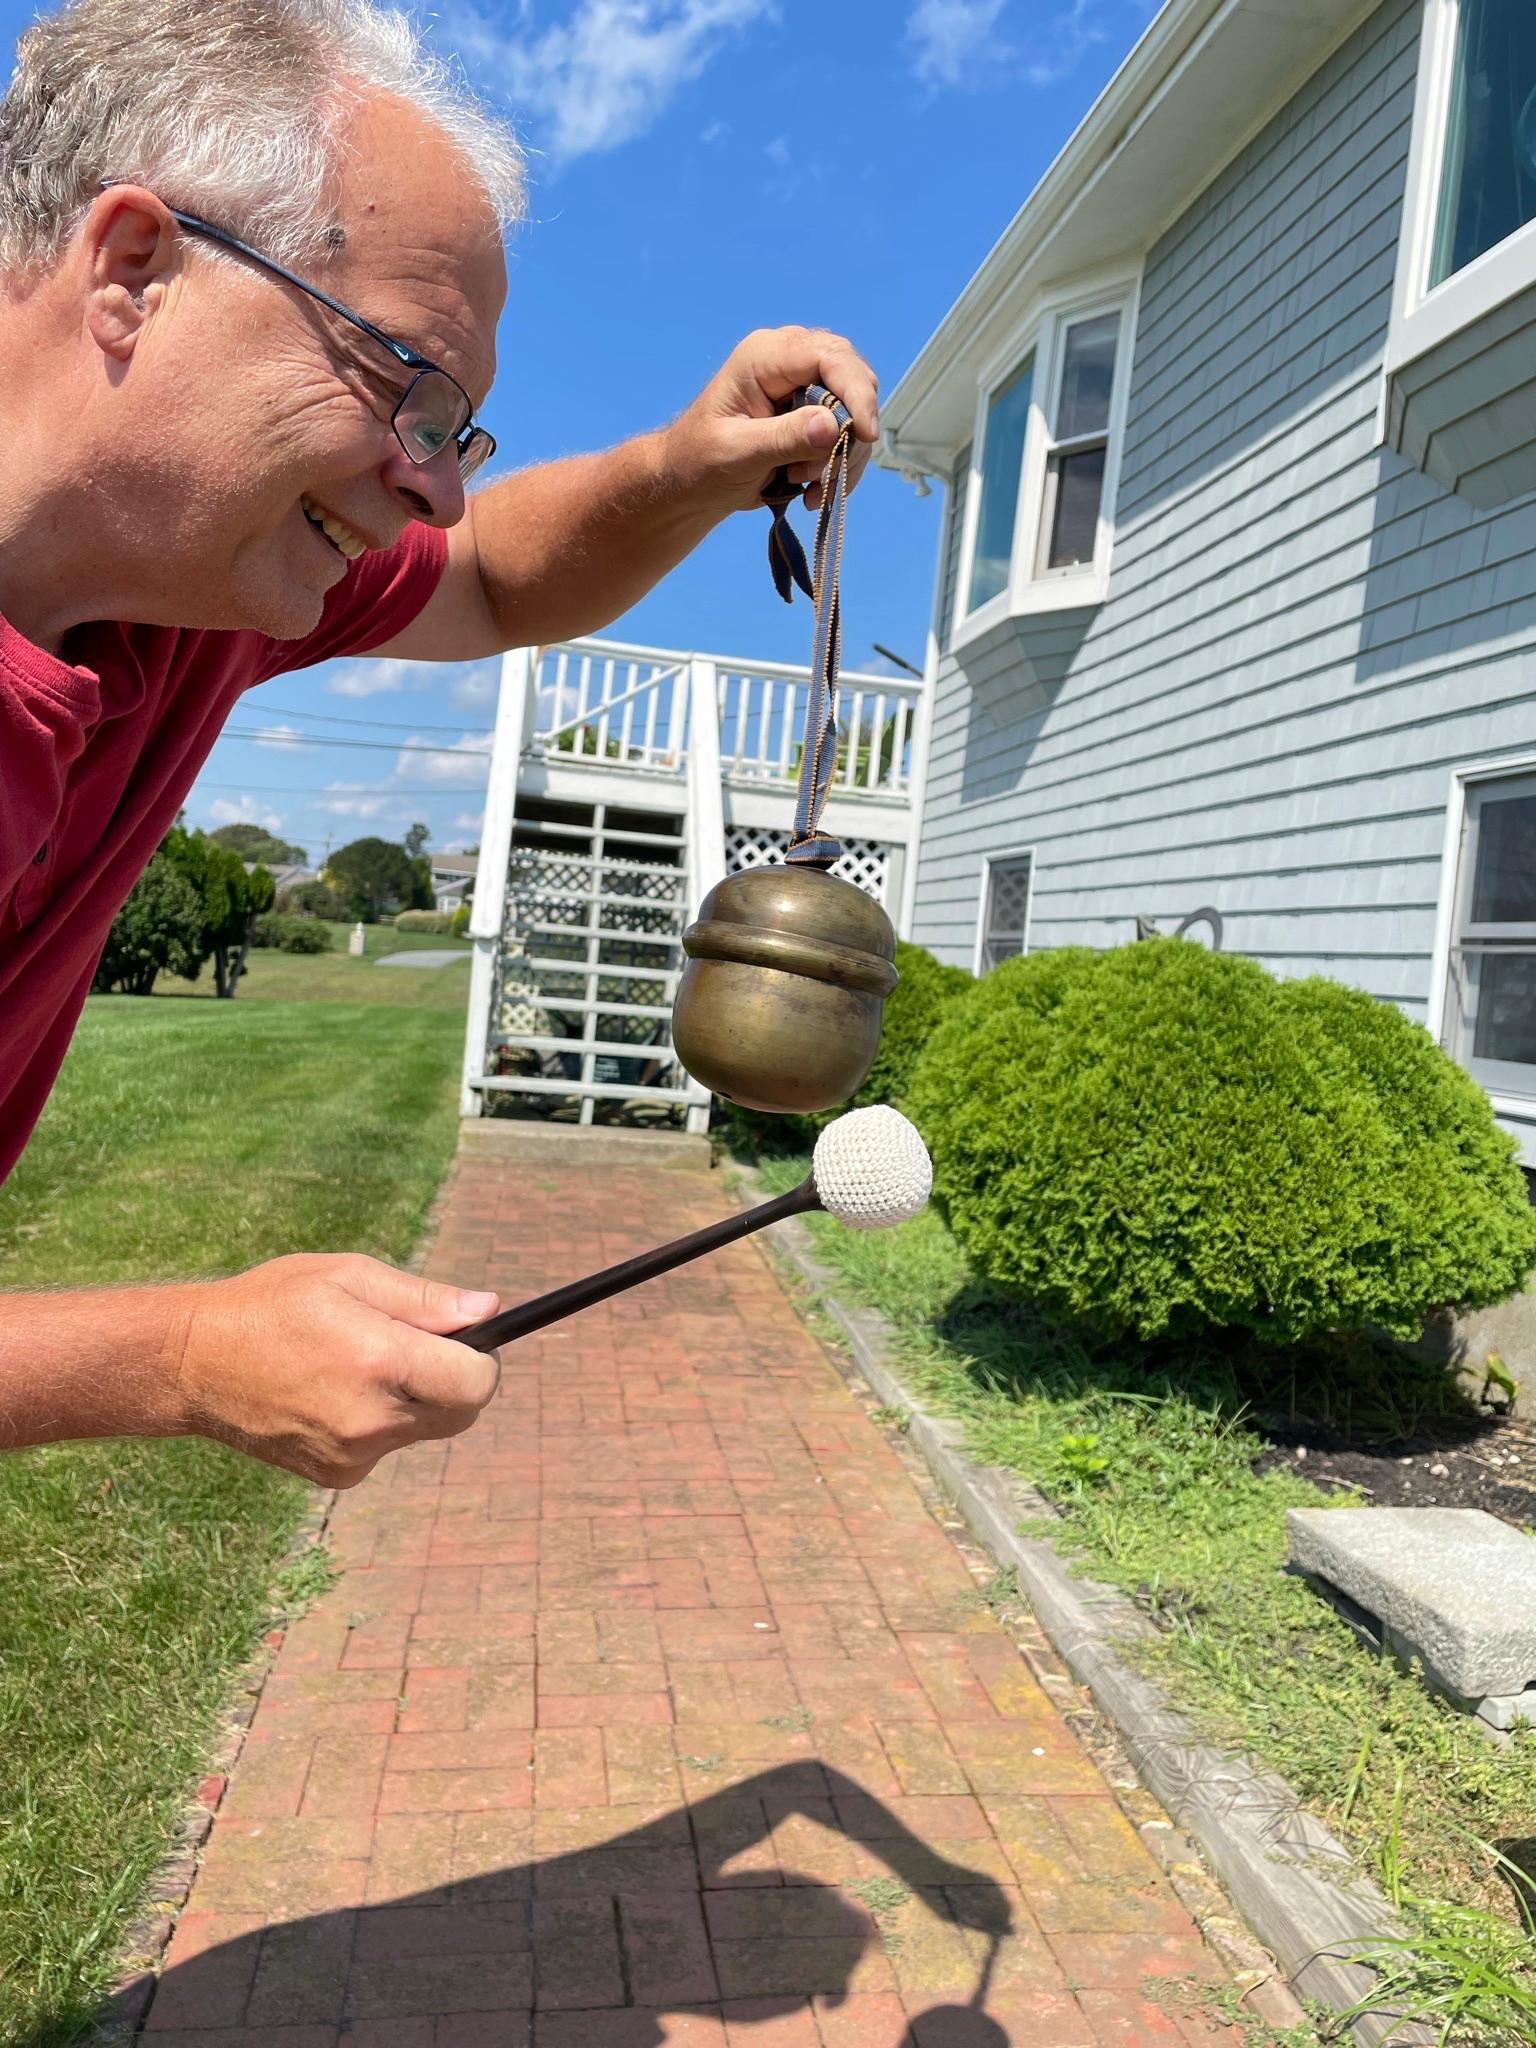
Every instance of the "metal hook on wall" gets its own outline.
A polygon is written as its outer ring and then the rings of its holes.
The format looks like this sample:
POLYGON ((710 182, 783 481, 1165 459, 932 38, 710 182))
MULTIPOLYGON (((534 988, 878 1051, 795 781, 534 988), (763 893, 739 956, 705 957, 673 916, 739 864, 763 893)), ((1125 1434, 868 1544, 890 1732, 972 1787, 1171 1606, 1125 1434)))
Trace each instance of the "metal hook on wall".
MULTIPOLYGON (((1211 930, 1211 951, 1221 951, 1223 944, 1223 922, 1220 914, 1214 907, 1206 906, 1192 912, 1176 927, 1171 936, 1182 937, 1193 925, 1205 923, 1211 930)), ((1161 936, 1158 926, 1151 918, 1138 914, 1135 919, 1136 929, 1135 936, 1138 941, 1161 936)))

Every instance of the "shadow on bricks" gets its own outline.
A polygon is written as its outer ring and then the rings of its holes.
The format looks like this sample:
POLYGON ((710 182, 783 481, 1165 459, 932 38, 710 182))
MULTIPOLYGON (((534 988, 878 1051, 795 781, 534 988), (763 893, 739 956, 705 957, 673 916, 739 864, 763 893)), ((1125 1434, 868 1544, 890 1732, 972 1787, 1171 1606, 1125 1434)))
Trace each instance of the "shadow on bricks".
POLYGON ((243 1887, 236 1855, 218 1868, 214 1909, 189 1911, 145 2026, 174 2048, 562 2048, 710 2048, 845 2040, 854 2048, 1006 2048, 1010 2035, 979 2007, 1015 1914, 996 1880, 940 1853, 855 1781, 811 1758, 772 1768, 613 1835, 614 1809, 560 1816, 565 1832, 593 1836, 559 1853, 488 1869, 489 1853, 527 1813, 451 1816, 461 1863, 479 1861, 479 1873, 384 1901, 300 1914, 292 1909, 333 1861, 317 1838, 275 1861, 266 1853, 284 1823, 254 1828, 243 1887), (838 1885, 764 1863, 761 1853, 777 1831, 811 1822, 840 1839, 862 1868, 888 1873, 838 1885), (915 2013, 896 1997, 889 1953, 927 1942, 931 2005, 915 2013), (922 1900, 922 1926, 901 1928, 903 1907, 922 1900))

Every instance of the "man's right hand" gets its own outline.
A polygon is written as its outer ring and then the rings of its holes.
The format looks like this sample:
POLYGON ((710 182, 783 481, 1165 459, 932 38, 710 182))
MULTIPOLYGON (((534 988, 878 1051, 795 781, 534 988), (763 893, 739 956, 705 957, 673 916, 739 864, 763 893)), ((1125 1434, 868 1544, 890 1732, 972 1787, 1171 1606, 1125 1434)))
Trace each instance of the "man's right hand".
POLYGON ((82 1439, 201 1434, 329 1486, 354 1486, 390 1450, 466 1430, 497 1389, 500 1359, 449 1340, 447 1334, 495 1312, 499 1298, 420 1278, 364 1256, 303 1254, 273 1260, 225 1280, 159 1287, 0 1294, 0 1450, 82 1439))
POLYGON ((490 1292, 463 1292, 360 1255, 301 1254, 273 1260, 230 1278, 185 1290, 186 1309, 172 1366, 184 1427, 330 1487, 355 1486, 385 1454, 413 1442, 456 1435, 473 1424, 500 1381, 499 1358, 448 1340, 446 1334, 494 1313, 499 1298, 490 1292))

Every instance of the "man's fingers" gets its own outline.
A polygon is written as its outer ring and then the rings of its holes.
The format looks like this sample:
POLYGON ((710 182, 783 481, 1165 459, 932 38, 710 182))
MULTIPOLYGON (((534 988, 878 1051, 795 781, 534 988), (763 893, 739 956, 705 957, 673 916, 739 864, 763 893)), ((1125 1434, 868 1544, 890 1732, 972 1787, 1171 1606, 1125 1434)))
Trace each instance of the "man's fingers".
POLYGON ((375 1259, 359 1258, 336 1276, 361 1302, 421 1331, 444 1335, 490 1316, 499 1306, 499 1297, 490 1290, 465 1290, 404 1272, 375 1259))
POLYGON ((399 1346, 400 1362, 396 1383, 400 1396, 412 1405, 413 1410, 432 1411, 473 1419, 496 1393, 500 1378, 500 1352, 482 1353, 451 1341, 426 1337, 409 1338, 402 1332, 399 1346))

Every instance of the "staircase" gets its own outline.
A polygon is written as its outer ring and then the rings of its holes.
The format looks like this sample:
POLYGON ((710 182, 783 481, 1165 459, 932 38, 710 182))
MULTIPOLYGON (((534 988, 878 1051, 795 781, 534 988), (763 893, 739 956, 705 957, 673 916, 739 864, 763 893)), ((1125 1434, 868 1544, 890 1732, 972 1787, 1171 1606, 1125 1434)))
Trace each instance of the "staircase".
MULTIPOLYGON (((684 1124, 694 1134, 708 1129, 710 1096, 678 1066, 670 1044, 670 1012, 685 961, 680 938, 706 892, 727 872, 780 859, 791 829, 809 671, 591 640, 505 656, 470 929, 475 940, 460 1111, 574 1123, 684 1124)), ((921 686, 886 677, 845 675, 840 703, 844 736, 828 817, 849 850, 841 871, 898 913, 913 837, 911 793, 920 747, 921 686)))
POLYGON ((574 1099, 579 1103, 578 1121, 589 1125, 603 1100, 630 1106, 686 1105, 695 1097, 671 1053, 668 1020, 684 960, 680 937, 689 917, 690 882, 683 814, 530 798, 514 822, 494 1009, 498 1035, 482 1090, 516 1097, 574 1099))

